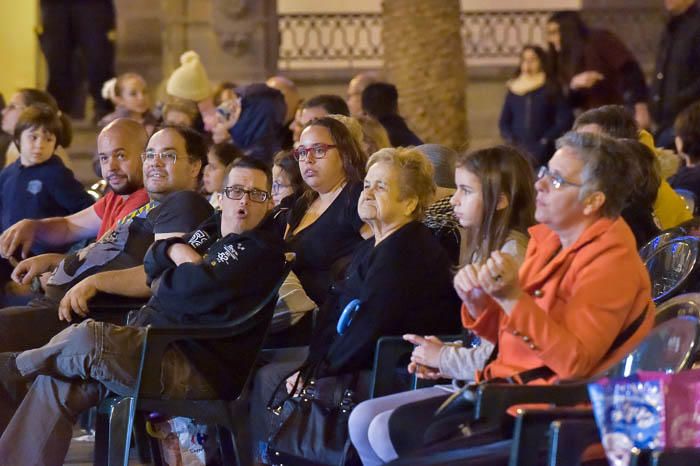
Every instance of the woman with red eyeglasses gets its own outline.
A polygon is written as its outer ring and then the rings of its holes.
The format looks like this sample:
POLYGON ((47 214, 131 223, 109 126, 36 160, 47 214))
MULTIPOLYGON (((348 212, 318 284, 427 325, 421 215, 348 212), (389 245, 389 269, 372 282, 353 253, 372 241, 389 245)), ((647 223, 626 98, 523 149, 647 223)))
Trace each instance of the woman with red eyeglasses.
POLYGON ((332 282, 336 275, 343 270, 355 248, 363 239, 372 236, 369 227, 363 223, 356 210, 365 172, 366 156, 343 124, 335 119, 324 117, 313 121, 302 132, 299 145, 294 152, 303 179, 310 189, 299 198, 288 214, 285 238, 290 250, 296 253, 294 270, 308 296, 320 306, 325 300, 332 282))

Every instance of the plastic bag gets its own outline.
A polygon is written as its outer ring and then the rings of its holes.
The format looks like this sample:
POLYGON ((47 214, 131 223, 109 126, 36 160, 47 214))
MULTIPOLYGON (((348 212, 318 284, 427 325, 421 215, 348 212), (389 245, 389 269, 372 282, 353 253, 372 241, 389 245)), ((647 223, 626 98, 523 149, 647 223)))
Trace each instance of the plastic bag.
POLYGON ((183 417, 164 418, 157 414, 152 414, 149 418, 147 430, 150 435, 160 440, 163 460, 167 466, 205 466, 207 462, 206 450, 212 451, 208 448, 209 438, 208 429, 206 425, 197 424, 191 419, 183 417))
POLYGON ((625 466, 629 464, 632 448, 658 450, 666 448, 700 447, 700 371, 695 370, 672 374, 639 371, 636 375, 626 378, 602 379, 588 386, 596 421, 608 459, 613 466, 625 466))
POLYGON ((588 389, 597 425, 601 433, 602 443, 605 449, 607 458, 612 466, 628 466, 632 448, 647 449, 662 449, 665 444, 665 435, 664 374, 659 374, 659 377, 642 378, 638 375, 627 378, 602 379, 588 385, 588 389))

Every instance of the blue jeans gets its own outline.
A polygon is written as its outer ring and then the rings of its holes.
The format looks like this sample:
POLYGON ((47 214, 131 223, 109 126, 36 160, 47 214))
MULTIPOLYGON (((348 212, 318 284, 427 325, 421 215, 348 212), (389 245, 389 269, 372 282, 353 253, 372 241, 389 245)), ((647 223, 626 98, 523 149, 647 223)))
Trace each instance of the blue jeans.
MULTIPOLYGON (((131 395, 136 380, 145 333, 145 328, 119 326, 90 319, 64 329, 42 347, 22 352, 17 357, 17 366, 21 374, 28 379, 37 377, 0 438, 0 465, 47 465, 62 464, 70 443, 73 426, 81 412, 95 405, 111 391, 121 395, 131 395)), ((172 398, 195 397, 210 397, 214 392, 178 349, 172 348, 165 353, 161 373, 164 394, 172 398)))

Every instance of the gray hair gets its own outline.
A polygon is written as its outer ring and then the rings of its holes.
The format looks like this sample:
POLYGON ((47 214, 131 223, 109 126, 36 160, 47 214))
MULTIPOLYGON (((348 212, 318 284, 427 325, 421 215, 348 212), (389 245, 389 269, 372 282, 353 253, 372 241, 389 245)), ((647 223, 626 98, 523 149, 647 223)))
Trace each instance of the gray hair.
POLYGON ((582 200, 596 191, 602 192, 605 196, 605 201, 600 210, 602 216, 610 218, 618 217, 625 206, 632 191, 631 183, 624 182, 632 168, 631 159, 625 147, 617 141, 607 136, 589 133, 569 132, 557 140, 556 147, 560 149, 566 147, 574 151, 579 159, 584 163, 582 174, 583 185, 578 199, 582 200))

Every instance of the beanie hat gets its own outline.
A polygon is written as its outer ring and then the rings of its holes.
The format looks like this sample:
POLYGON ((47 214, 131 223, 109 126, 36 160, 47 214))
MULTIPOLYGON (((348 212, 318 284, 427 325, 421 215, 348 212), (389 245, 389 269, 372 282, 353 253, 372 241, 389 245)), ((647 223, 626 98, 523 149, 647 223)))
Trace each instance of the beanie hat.
POLYGON ((430 161, 434 168, 434 181, 437 186, 447 188, 455 188, 454 180, 455 164, 457 154, 454 150, 442 145, 436 144, 424 144, 416 147, 416 149, 424 154, 430 161))
POLYGON ((199 55, 195 52, 190 50, 182 54, 180 58, 181 66, 173 71, 167 83, 166 89, 168 94, 173 96, 198 102, 204 100, 212 95, 212 89, 206 71, 200 61, 199 55))

